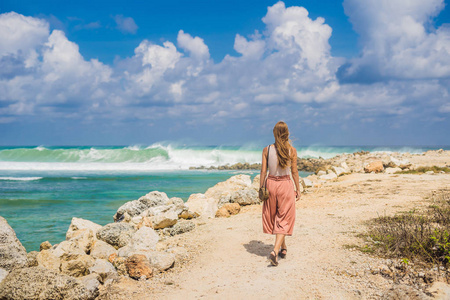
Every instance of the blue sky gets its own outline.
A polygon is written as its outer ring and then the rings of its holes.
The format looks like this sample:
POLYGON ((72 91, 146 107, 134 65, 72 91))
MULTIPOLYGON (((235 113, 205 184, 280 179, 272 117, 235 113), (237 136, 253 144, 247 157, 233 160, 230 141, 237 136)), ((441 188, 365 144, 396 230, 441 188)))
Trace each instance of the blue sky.
POLYGON ((287 122, 298 144, 361 145, 450 145, 450 9, 444 0, 422 1, 418 0, 272 1, 17 1, 3 0, 0 4, 0 145, 76 145, 97 144, 108 145, 149 144, 164 140, 203 144, 264 144, 271 140, 271 130, 275 122, 281 119, 287 122))

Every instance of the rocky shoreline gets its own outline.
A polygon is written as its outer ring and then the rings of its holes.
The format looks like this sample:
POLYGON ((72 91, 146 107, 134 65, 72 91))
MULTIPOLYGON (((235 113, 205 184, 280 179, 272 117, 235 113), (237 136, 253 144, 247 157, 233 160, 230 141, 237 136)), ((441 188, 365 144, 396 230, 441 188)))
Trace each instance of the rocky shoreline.
MULTIPOLYGON (((432 150, 419 154, 402 153, 396 152, 391 153, 379 152, 372 153, 368 151, 361 151, 350 154, 346 154, 338 155, 332 158, 326 159, 321 157, 317 158, 297 158, 297 166, 299 171, 316 173, 321 170, 326 171, 332 167, 339 165, 343 162, 346 162, 348 166, 350 166, 353 172, 362 172, 367 161, 380 160, 382 161, 384 168, 395 167, 399 167, 403 169, 414 168, 407 159, 416 156, 427 156, 446 155, 447 151, 440 149, 438 150, 432 150)), ((207 167, 202 166, 198 167, 190 167, 191 170, 203 169, 204 170, 261 170, 261 163, 237 163, 232 165, 213 166, 207 167)), ((450 161, 448 165, 450 167, 450 161)))
MULTIPOLYGON (((0 217, 0 299, 84 299, 107 298, 117 284, 127 280, 148 281, 157 274, 181 266, 190 260, 190 253, 185 247, 168 243, 175 236, 194 230, 209 218, 226 217, 239 213, 242 206, 260 204, 257 194, 259 186, 259 175, 252 181, 249 175, 237 175, 210 188, 203 194, 192 194, 186 202, 179 198, 170 198, 164 193, 154 191, 136 200, 130 201, 121 206, 112 218, 115 222, 102 226, 88 220, 73 218, 66 234, 66 240, 54 245, 47 242, 42 243, 39 252, 35 251, 27 253, 12 229, 4 218, 0 217)), ((301 161, 303 171, 307 169, 316 173, 301 180, 303 191, 308 192, 329 182, 337 181, 339 177, 353 173, 378 173, 393 174, 400 171, 411 170, 427 165, 449 166, 450 151, 437 150, 420 154, 380 153, 357 153, 340 155, 330 159, 306 160, 301 161)))
POLYGON ((32 251, 28 253, 17 238, 14 231, 4 218, 0 217, 0 299, 94 299, 99 296, 101 289, 126 278, 143 281, 151 279, 153 275, 183 264, 189 257, 188 251, 182 247, 168 247, 164 241, 172 237, 193 230, 204 218, 225 217, 239 213, 241 205, 259 204, 257 192, 259 182, 252 182, 249 175, 236 175, 224 182, 219 183, 202 194, 192 194, 186 203, 179 197, 169 198, 165 193, 154 191, 136 200, 130 201, 121 206, 113 217, 114 222, 104 226, 79 218, 73 218, 66 234, 66 240, 52 246, 48 241, 41 243, 40 252, 32 251))

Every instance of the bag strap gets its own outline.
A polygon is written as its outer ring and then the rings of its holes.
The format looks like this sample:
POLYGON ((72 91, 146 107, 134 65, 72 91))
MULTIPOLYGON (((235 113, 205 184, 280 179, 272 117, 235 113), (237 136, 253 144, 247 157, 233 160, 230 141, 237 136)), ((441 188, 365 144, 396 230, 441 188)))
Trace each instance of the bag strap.
POLYGON ((267 180, 269 172, 268 163, 269 155, 270 151, 270 147, 271 145, 266 146, 268 147, 268 150, 266 160, 266 175, 263 185, 264 188, 266 185, 267 180))

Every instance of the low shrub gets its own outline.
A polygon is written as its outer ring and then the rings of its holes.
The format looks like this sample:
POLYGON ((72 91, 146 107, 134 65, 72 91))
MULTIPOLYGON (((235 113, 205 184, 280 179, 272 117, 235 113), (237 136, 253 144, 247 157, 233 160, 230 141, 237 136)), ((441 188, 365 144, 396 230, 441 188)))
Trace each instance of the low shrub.
POLYGON ((370 221, 368 232, 364 235, 368 243, 365 248, 373 249, 374 252, 383 256, 407 259, 407 260, 424 262, 430 264, 442 266, 446 268, 450 265, 450 191, 441 191, 433 194, 431 198, 432 204, 424 209, 411 211, 398 214, 394 216, 385 216, 379 217, 370 221))
POLYGON ((450 168, 448 167, 443 167, 435 166, 427 167, 429 166, 425 167, 419 167, 415 169, 408 170, 404 170, 396 172, 396 174, 421 174, 425 173, 429 171, 433 171, 435 173, 439 173, 442 171, 446 173, 450 173, 450 168))

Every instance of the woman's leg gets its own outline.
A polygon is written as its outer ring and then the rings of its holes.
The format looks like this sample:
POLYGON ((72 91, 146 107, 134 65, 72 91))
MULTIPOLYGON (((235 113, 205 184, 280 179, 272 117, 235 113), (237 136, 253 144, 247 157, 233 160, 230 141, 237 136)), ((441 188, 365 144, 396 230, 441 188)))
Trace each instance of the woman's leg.
POLYGON ((275 253, 278 254, 280 249, 283 244, 285 245, 285 234, 276 234, 276 236, 274 248, 275 253))
POLYGON ((287 249, 285 238, 284 237, 283 242, 281 246, 281 249, 287 249))

